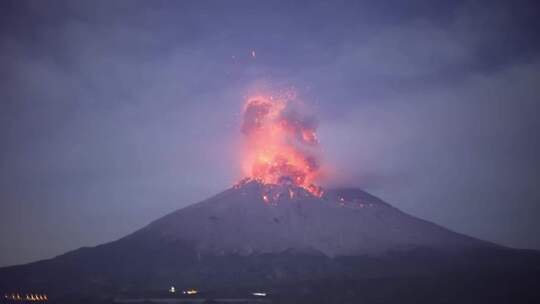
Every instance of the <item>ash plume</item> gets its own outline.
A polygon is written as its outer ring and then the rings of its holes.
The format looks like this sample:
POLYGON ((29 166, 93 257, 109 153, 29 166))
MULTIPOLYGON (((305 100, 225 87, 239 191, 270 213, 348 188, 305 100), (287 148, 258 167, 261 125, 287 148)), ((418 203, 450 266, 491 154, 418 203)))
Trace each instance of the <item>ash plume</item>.
POLYGON ((319 189, 313 184, 320 173, 320 166, 317 154, 319 144, 316 133, 317 123, 314 117, 302 115, 298 110, 293 108, 292 101, 287 99, 262 96, 248 98, 244 111, 241 130, 245 137, 247 145, 244 169, 247 175, 264 183, 278 184, 284 181, 288 181, 313 193, 313 189, 319 189))

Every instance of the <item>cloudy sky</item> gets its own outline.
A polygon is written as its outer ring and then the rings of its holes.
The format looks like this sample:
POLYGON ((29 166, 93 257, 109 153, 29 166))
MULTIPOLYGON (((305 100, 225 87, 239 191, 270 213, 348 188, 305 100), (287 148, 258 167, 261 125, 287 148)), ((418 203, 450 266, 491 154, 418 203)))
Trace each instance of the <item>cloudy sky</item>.
POLYGON ((358 185, 407 212, 469 235, 514 247, 540 249, 540 139, 540 38, 540 17, 534 1, 113 1, 7 1, 0 3, 0 266, 23 263, 51 257, 82 246, 91 246, 117 239, 172 211, 212 195, 232 185, 241 176, 238 155, 240 112, 246 95, 293 88, 317 116, 324 161, 333 171, 323 182, 323 186, 358 185))

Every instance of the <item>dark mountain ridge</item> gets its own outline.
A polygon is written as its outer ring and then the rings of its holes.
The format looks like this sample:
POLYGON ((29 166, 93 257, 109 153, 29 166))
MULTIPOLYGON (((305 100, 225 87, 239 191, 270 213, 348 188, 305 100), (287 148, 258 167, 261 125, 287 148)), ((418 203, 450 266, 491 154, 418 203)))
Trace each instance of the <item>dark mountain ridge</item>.
MULTIPOLYGON (((350 299, 356 299, 359 289, 367 295, 378 289, 366 288, 375 281, 391 280, 385 288, 391 288, 395 282, 396 292, 403 292, 403 280, 422 285, 425 279, 444 281, 448 277, 454 282, 478 277, 477 282, 516 277, 524 279, 511 292, 519 290, 521 295, 536 297, 537 292, 528 293, 519 289, 535 280, 540 272, 540 256, 537 252, 510 249, 453 232, 435 224, 408 215, 366 192, 352 188, 328 190, 322 197, 315 196, 301 188, 288 185, 263 185, 254 181, 247 181, 204 201, 178 210, 117 241, 90 248, 82 248, 48 260, 0 269, 0 291, 7 293, 18 291, 45 292, 58 299, 73 299, 82 295, 110 299, 120 294, 136 294, 166 290, 171 284, 181 289, 193 287, 206 291, 239 292, 243 290, 263 289, 299 302, 313 301, 312 296, 325 291, 317 287, 322 282, 331 285, 342 282, 340 293, 350 294, 350 299)), ((458 284, 456 288, 467 291, 458 284)))

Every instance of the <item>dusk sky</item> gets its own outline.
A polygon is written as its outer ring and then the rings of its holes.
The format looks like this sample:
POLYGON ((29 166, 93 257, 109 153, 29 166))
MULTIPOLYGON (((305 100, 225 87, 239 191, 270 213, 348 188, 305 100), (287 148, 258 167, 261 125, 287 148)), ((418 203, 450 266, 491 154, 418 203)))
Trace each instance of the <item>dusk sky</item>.
POLYGON ((320 183, 323 187, 358 186, 408 213, 465 234, 512 247, 540 249, 540 118, 540 18, 536 1, 94 1, 3 1, 0 5, 0 266, 19 264, 52 257, 83 246, 93 246, 123 237, 164 215, 227 189, 241 177, 239 154, 241 114, 247 95, 292 89, 316 117, 324 165, 332 169, 320 183))

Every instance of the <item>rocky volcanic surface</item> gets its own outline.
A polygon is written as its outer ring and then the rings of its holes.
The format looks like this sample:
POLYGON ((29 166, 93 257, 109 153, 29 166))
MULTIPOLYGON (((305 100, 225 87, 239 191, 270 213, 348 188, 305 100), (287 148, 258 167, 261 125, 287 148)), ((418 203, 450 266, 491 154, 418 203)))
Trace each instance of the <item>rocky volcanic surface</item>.
POLYGON ((358 189, 341 189, 329 190, 321 197, 313 196, 302 188, 289 185, 263 185, 253 180, 232 188, 204 201, 179 210, 156 221, 131 236, 135 238, 144 235, 167 240, 180 240, 192 242, 201 253, 221 255, 234 253, 245 255, 267 253, 277 253, 289 250, 318 253, 331 257, 354 255, 374 255, 383 253, 389 250, 403 250, 417 246, 439 248, 452 251, 468 248, 494 245, 452 232, 432 223, 411 216, 358 189))
POLYGON ((536 286, 540 275, 540 256, 538 252, 509 249, 453 232, 434 224, 406 214, 375 197, 358 189, 329 189, 320 197, 292 185, 266 185, 253 181, 244 182, 204 201, 178 210, 119 240, 90 248, 81 248, 48 260, 0 269, 0 294, 26 293, 47 294, 51 303, 111 303, 119 296, 137 297, 164 296, 172 284, 180 290, 194 287, 203 291, 201 297, 226 294, 232 297, 242 297, 254 290, 264 290, 280 298, 281 303, 395 303, 396 299, 404 303, 420 303, 427 299, 446 299, 446 303, 463 303, 463 298, 478 304, 489 298, 489 303, 510 303, 517 299, 532 303, 540 299, 536 286))

